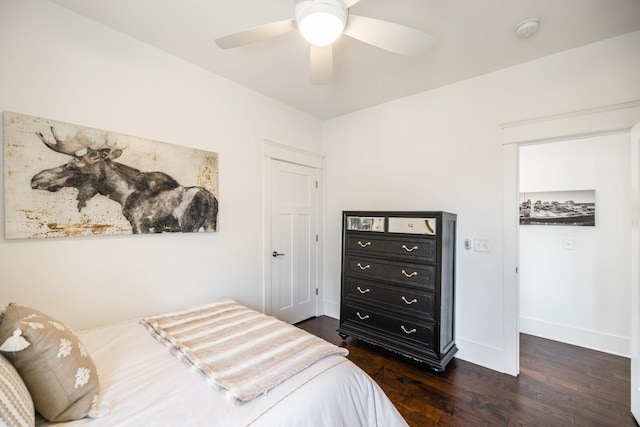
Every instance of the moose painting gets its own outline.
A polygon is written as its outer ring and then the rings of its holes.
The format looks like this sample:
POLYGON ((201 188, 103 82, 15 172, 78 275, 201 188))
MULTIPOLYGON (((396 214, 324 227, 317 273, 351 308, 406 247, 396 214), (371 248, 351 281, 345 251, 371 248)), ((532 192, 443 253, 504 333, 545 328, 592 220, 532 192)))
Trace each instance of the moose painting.
POLYGON ((52 237, 109 234, 140 234, 174 232, 212 232, 217 230, 218 201, 217 196, 217 155, 212 153, 28 116, 5 112, 5 162, 6 238, 52 237))

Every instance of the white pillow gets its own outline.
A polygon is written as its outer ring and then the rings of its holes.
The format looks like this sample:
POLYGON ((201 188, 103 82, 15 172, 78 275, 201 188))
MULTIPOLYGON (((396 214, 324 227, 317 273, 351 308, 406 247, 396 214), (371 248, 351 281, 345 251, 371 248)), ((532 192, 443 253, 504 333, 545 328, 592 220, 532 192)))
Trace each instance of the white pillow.
POLYGON ((16 370, 7 359, 0 355, 0 424, 10 427, 15 427, 34 426, 35 422, 35 411, 33 402, 24 382, 16 370))

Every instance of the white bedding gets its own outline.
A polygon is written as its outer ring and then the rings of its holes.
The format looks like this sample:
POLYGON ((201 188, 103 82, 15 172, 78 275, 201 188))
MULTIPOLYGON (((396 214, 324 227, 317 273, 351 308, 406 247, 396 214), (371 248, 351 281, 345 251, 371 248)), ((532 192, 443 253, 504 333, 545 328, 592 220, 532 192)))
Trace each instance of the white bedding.
MULTIPOLYGON (((179 361, 162 345, 155 341, 142 325, 134 321, 106 327, 78 333, 96 364, 100 378, 102 403, 111 406, 110 413, 101 418, 82 420, 54 425, 103 427, 126 426, 225 426, 289 426, 293 427, 316 426, 374 426, 385 427, 408 426, 399 413, 376 383, 364 372, 343 356, 335 355, 324 358, 265 394, 239 407, 212 389, 202 376, 179 361)), ((39 418, 35 425, 50 425, 39 418)))
POLYGON ((349 351, 287 323, 244 306, 232 300, 222 300, 177 311, 144 318, 141 322, 155 339, 167 347, 174 355, 204 376, 209 384, 237 404, 244 404, 263 394, 292 376, 325 357, 336 354, 346 356, 349 351))

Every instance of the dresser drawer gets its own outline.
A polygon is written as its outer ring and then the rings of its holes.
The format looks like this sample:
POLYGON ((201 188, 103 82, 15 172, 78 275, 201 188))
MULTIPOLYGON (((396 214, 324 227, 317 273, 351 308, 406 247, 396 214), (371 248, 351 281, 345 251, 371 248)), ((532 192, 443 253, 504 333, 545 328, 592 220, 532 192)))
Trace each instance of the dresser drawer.
POLYGON ((347 291, 350 298, 371 304, 383 304, 422 319, 430 320, 434 320, 435 312, 435 294, 431 292, 397 286, 390 286, 375 282, 353 278, 347 278, 347 291))
POLYGON ((349 233, 346 238, 346 247, 347 251, 372 256, 382 255, 392 257, 397 257, 409 259, 418 259, 423 261, 436 263, 437 259, 437 241, 435 237, 425 238, 406 237, 396 238, 386 238, 368 235, 363 235, 363 233, 349 233))
POLYGON ((434 345, 434 325, 430 323, 420 323, 405 319, 401 319, 395 316, 387 314, 383 314, 375 310, 360 305, 347 303, 346 314, 346 321, 351 323, 355 326, 366 329, 376 329, 394 337, 406 345, 417 345, 422 348, 427 348, 432 349, 434 345))
POLYGON ((400 217, 390 217, 388 220, 388 232, 393 233, 404 233, 413 234, 432 235, 436 235, 437 225, 437 218, 400 217))
POLYGON ((346 267, 347 273, 355 274, 367 277, 376 278, 402 283, 409 284, 429 289, 435 289, 435 284, 436 270, 435 266, 414 264, 362 257, 346 256, 346 267))

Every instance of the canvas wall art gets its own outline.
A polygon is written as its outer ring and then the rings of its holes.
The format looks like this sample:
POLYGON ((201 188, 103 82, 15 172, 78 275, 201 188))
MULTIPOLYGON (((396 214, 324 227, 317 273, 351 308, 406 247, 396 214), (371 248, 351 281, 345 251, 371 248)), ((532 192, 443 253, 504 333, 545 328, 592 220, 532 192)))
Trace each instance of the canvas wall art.
POLYGON ((4 133, 5 234, 7 239, 179 232, 215 232, 217 228, 218 206, 218 155, 215 153, 17 113, 4 112, 4 133))
POLYGON ((595 226, 595 190, 579 190, 573 191, 531 192, 525 192, 520 194, 520 225, 560 225, 583 226, 595 226))

